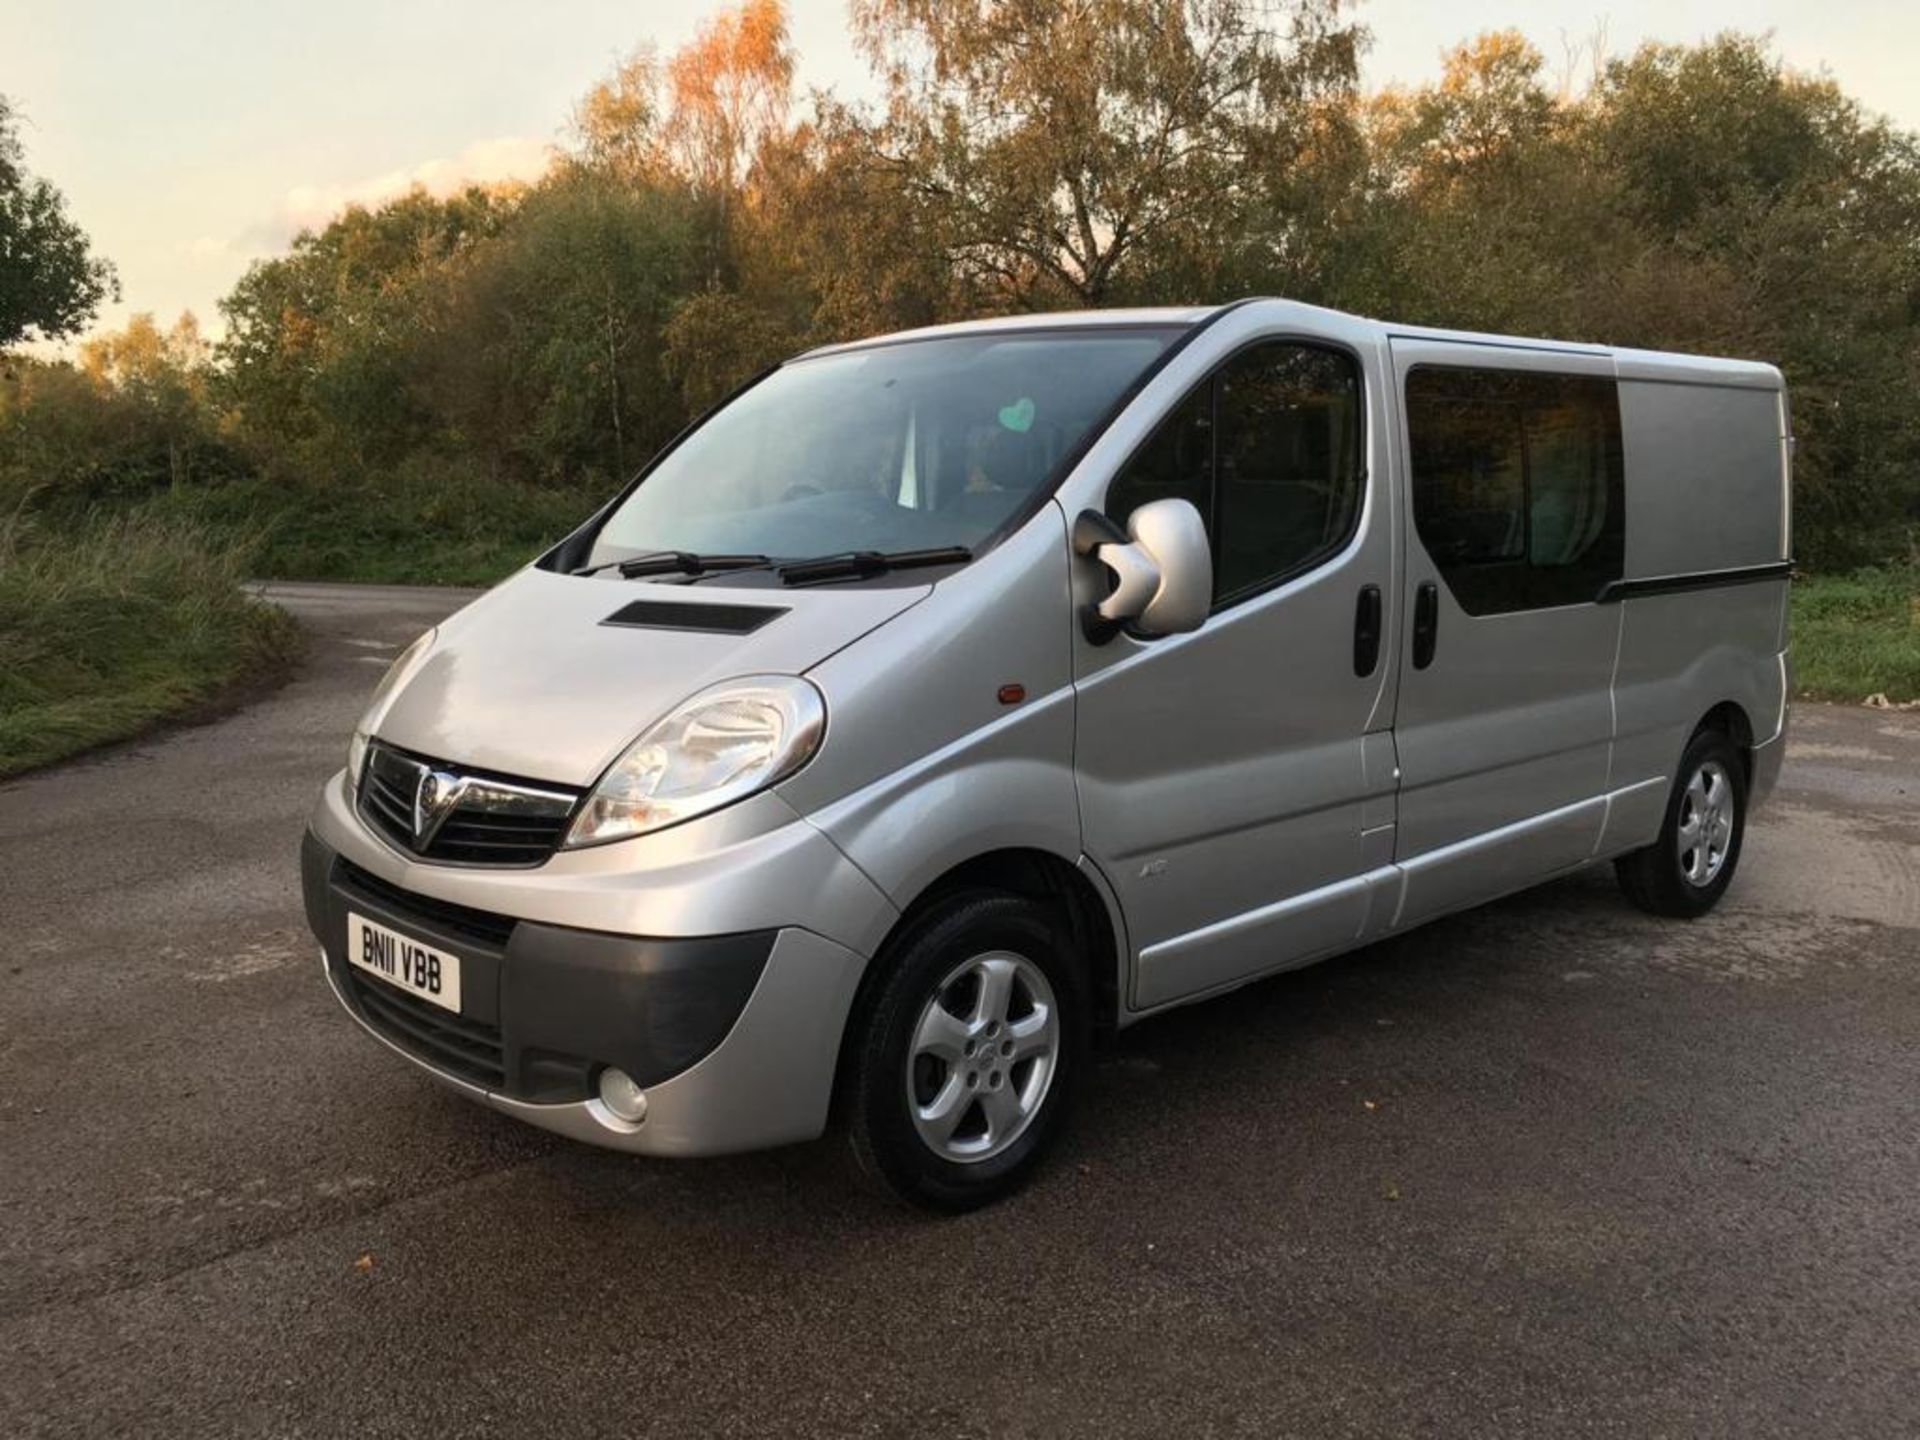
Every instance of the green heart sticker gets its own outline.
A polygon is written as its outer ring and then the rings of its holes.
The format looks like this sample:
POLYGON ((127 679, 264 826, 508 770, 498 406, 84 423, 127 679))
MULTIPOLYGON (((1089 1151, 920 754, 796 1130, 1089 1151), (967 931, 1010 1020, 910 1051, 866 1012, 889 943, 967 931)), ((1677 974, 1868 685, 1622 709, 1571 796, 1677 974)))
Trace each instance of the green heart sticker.
POLYGON ((1035 406, 1032 398, 1023 396, 1015 402, 1001 408, 998 412, 999 423, 1008 430, 1024 434, 1029 430, 1035 417, 1035 406))

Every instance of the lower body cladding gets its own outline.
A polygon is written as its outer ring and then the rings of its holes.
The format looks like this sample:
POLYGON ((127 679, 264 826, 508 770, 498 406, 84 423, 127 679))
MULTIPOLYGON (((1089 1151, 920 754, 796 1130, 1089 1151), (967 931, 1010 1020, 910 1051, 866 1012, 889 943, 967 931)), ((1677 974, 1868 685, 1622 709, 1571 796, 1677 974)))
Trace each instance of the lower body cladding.
POLYGON ((399 889, 356 866, 309 832, 302 848, 303 890, 309 923, 320 942, 328 981, 343 1006, 372 1034, 448 1086, 507 1114, 578 1140, 631 1152, 668 1156, 712 1155, 810 1139, 824 1130, 842 1029, 865 962, 855 951, 804 929, 793 927, 714 937, 654 939, 542 924, 441 902, 399 889), (369 922, 458 965, 457 1009, 445 1008, 350 961, 349 946, 362 943, 369 922), (630 1078, 629 1102, 610 1109, 599 1081, 612 1068, 630 1078))

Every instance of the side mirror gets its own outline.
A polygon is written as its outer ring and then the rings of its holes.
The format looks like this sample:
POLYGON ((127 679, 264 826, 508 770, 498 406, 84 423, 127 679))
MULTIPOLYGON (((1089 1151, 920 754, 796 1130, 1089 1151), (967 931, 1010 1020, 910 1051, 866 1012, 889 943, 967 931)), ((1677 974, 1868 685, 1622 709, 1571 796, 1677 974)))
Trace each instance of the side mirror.
POLYGON ((1073 543, 1076 554, 1095 558, 1114 574, 1114 587, 1104 600, 1084 607, 1081 628, 1090 642, 1103 645, 1124 628, 1147 638, 1197 630, 1210 613, 1212 584, 1210 543, 1199 511, 1187 500, 1170 498, 1144 504, 1131 512, 1125 531, 1099 511, 1084 510, 1074 523, 1073 543))

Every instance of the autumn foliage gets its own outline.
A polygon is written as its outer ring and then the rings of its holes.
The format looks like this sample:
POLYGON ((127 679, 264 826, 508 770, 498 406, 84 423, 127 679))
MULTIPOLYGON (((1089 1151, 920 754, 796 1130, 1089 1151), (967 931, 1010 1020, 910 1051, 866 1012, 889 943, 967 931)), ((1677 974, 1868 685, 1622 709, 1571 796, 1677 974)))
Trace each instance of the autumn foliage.
POLYGON ((1826 567, 1911 556, 1920 497, 1920 146, 1849 100, 1832 80, 1785 69, 1764 41, 1738 36, 1598 57, 1563 75, 1514 32, 1468 39, 1429 86, 1368 93, 1358 79, 1367 37, 1337 0, 1078 0, 853 0, 849 19, 882 87, 875 105, 796 93, 796 61, 780 0, 752 0, 714 15, 685 48, 663 57, 644 45, 583 94, 547 175, 535 185, 354 209, 251 271, 224 301, 219 343, 141 322, 63 365, 13 359, 0 380, 0 502, 55 510, 164 494, 219 516, 284 516, 281 568, 365 574, 369 558, 451 549, 483 574, 580 514, 695 414, 764 366, 809 344, 969 315, 1099 305, 1207 303, 1263 292, 1409 321, 1772 359, 1789 374, 1800 434, 1798 543, 1803 561, 1826 567))

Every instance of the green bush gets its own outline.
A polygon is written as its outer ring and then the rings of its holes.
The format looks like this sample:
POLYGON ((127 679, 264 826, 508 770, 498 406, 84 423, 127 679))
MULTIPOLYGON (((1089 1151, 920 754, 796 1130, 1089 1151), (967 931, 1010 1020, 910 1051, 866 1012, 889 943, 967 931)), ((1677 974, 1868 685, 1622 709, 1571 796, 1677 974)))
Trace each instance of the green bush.
POLYGON ((143 513, 100 518, 54 535, 18 517, 0 524, 0 776, 14 774, 209 708, 233 693, 270 682, 284 672, 298 651, 298 631, 286 613, 247 595, 240 585, 252 562, 249 546, 190 523, 143 513))

